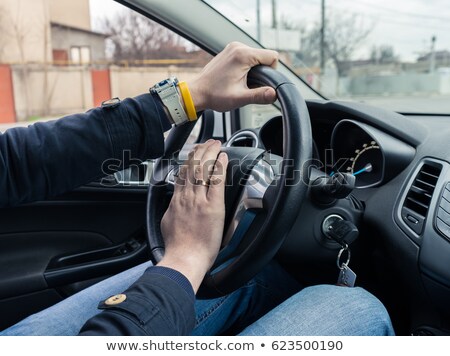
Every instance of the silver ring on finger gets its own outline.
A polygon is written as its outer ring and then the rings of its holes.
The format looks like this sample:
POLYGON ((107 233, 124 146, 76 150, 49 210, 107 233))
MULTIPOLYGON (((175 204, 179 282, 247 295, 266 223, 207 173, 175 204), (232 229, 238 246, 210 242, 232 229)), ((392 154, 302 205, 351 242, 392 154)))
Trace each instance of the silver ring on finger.
POLYGON ((210 184, 209 181, 205 181, 201 179, 195 179, 195 180, 194 184, 197 185, 206 186, 204 187, 209 187, 210 184))
POLYGON ((222 182, 221 178, 213 176, 212 176, 209 181, 209 185, 218 185, 218 184, 222 183, 222 182))

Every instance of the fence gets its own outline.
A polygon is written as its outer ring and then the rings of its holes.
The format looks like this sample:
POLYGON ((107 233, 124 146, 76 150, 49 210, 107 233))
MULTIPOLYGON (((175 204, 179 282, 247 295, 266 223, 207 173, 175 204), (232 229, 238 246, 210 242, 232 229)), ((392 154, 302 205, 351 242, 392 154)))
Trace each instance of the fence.
POLYGON ((11 72, 10 66, 5 65, 0 65, 0 123, 8 123, 15 122, 16 118, 14 106, 13 87, 11 72))
POLYGON ((85 111, 112 97, 126 98, 148 92, 149 87, 163 79, 173 75, 183 80, 190 80, 200 71, 200 67, 182 67, 170 65, 151 67, 105 66, 101 67, 87 66, 66 66, 50 65, 46 66, 34 64, 22 65, 16 64, 12 65, 0 65, 0 122, 7 122, 22 121, 34 117, 62 116, 66 114, 85 111))

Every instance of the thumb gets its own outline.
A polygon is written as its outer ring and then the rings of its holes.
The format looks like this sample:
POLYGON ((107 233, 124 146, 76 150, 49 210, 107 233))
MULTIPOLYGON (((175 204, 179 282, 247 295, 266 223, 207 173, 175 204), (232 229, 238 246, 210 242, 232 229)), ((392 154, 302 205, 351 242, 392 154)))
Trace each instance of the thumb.
POLYGON ((245 95, 242 96, 242 100, 244 101, 243 105, 252 104, 272 104, 277 98, 276 92, 273 88, 269 87, 260 87, 246 90, 245 95))

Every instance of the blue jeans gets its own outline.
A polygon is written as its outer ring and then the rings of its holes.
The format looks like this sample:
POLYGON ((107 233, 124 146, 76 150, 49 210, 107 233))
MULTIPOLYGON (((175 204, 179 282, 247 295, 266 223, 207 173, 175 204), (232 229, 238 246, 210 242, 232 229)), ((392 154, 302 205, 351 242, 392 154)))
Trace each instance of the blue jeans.
MULTIPOLYGON (((236 291, 224 297, 208 300, 197 300, 196 305, 196 325, 192 335, 216 335, 224 333, 230 335, 392 335, 394 332, 387 311, 379 300, 361 288, 351 288, 328 285, 322 285, 306 288, 298 292, 300 288, 297 284, 282 268, 275 264, 271 264, 255 278, 236 291)), ((145 263, 103 281, 76 294, 53 306, 29 317, 0 333, 0 335, 76 335, 84 323, 90 318, 100 312, 97 308, 98 302, 110 296, 122 292, 138 278, 151 263, 145 263)))

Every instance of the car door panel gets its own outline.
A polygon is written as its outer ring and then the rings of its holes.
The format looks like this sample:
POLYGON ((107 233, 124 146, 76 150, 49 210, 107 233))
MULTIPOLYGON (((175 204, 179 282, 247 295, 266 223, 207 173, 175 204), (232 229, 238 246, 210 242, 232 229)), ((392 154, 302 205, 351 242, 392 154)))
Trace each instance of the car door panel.
POLYGON ((49 306, 101 279, 148 260, 148 252, 144 227, 145 223, 146 187, 106 187, 95 183, 48 201, 29 204, 15 208, 1 209, 0 220, 0 300, 1 328, 11 325, 30 313, 49 306))
POLYGON ((0 234, 0 257, 1 261, 0 278, 0 299, 6 298, 46 289, 47 285, 46 281, 44 277, 44 272, 51 259, 60 254, 69 253, 78 250, 82 248, 87 250, 111 244, 105 236, 97 233, 74 231, 37 231, 33 232, 19 232, 11 234, 0 234))

